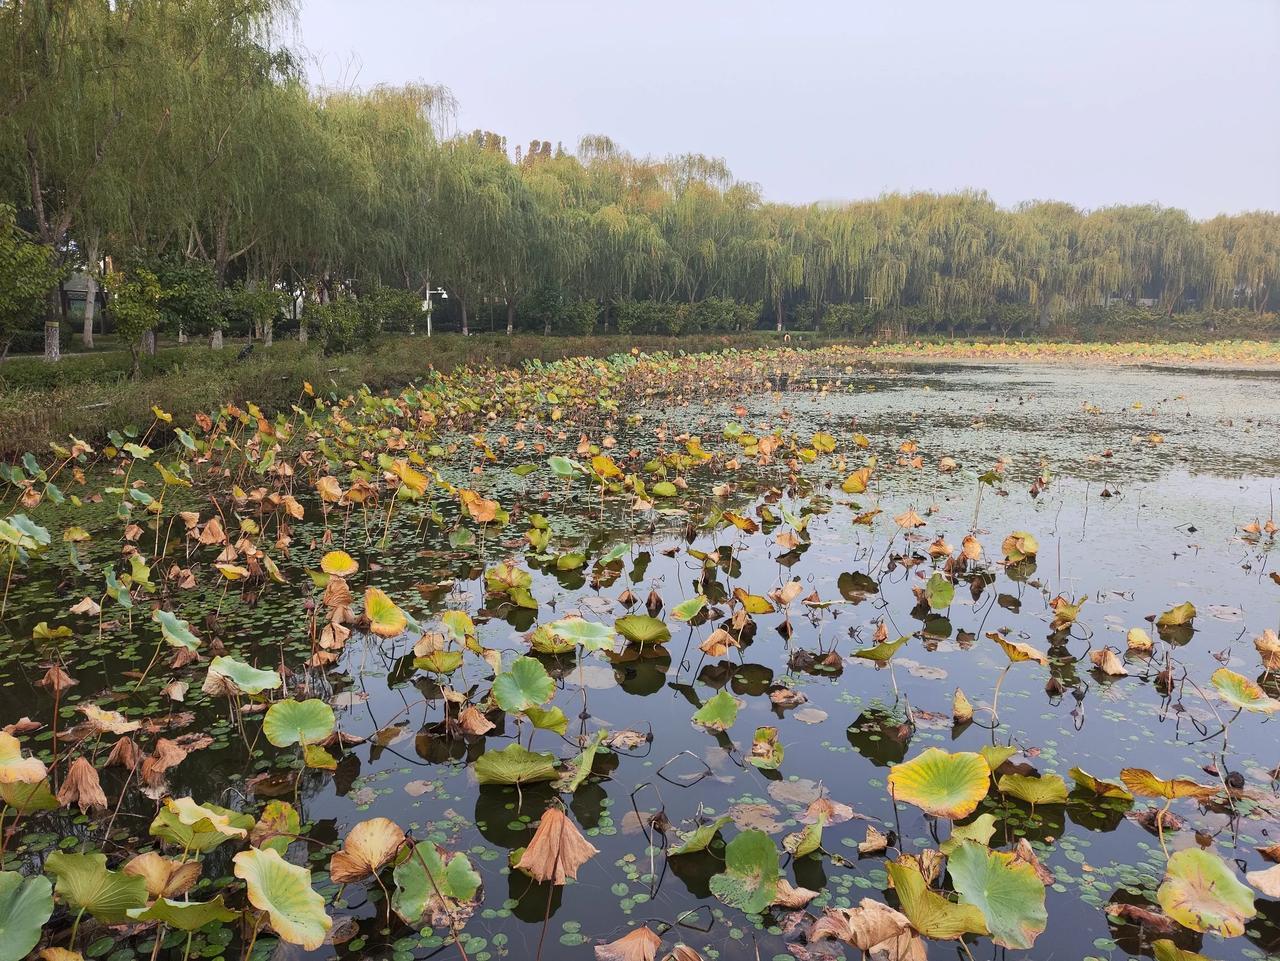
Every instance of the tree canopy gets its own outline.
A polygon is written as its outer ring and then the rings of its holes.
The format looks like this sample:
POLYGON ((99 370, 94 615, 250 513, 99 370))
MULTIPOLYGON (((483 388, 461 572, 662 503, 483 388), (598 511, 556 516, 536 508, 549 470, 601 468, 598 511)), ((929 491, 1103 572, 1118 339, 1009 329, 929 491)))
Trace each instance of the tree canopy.
MULTIPOLYGON (((1035 325, 1118 300, 1169 314, 1194 307, 1273 311, 1280 274, 1280 215, 1262 210, 1196 221, 1182 211, 1148 204, 1085 211, 1051 200, 1003 208, 981 192, 891 194, 853 202, 795 205, 767 202, 755 185, 736 179, 724 161, 694 153, 660 158, 634 156, 605 136, 586 137, 572 150, 542 139, 514 148, 497 132, 448 133, 455 105, 447 88, 423 83, 369 89, 317 90, 307 85, 298 56, 278 40, 292 10, 286 0, 0 0, 0 201, 16 209, 16 225, 50 251, 59 268, 97 268, 88 252, 111 257, 114 271, 205 277, 214 290, 278 290, 306 325, 305 304, 363 298, 389 286, 420 299, 441 285, 449 294, 448 310, 465 331, 481 310, 513 326, 571 333, 600 324, 661 332, 769 326, 865 331, 900 313, 951 329, 999 329, 1012 317, 1035 325)), ((184 330, 219 330, 230 306, 212 297, 205 323, 184 322, 184 330)), ((56 321, 57 297, 49 297, 44 319, 56 321)))

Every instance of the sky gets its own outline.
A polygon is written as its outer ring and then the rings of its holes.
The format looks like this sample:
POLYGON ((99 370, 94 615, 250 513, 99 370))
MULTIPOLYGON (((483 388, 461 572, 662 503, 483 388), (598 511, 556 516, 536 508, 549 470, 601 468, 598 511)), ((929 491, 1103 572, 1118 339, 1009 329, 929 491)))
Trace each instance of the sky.
POLYGON ((738 178, 759 184, 767 200, 799 202, 859 199, 889 191, 981 189, 1006 206, 1032 199, 1062 199, 1088 209, 1119 203, 1157 203, 1184 208, 1197 217, 1256 209, 1280 210, 1280 0, 585 0, 304 0, 289 40, 309 54, 312 83, 354 88, 421 80, 447 85, 459 101, 456 130, 494 129, 514 144, 542 138, 572 149, 583 135, 602 133, 640 157, 696 152, 724 158, 738 178))

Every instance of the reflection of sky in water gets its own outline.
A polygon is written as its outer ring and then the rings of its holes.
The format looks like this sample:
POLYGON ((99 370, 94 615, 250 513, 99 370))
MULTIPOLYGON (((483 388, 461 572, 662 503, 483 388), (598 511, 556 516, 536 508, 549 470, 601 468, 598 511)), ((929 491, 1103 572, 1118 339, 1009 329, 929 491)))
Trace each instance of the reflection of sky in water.
MULTIPOLYGON (((782 615, 764 615, 742 661, 701 659, 696 645, 711 629, 673 627, 670 662, 551 664, 564 683, 555 700, 577 725, 653 729, 651 750, 621 760, 610 780, 587 785, 574 798, 570 810, 602 851, 554 901, 544 958, 590 958, 590 940, 620 936, 628 919, 672 919, 692 908, 722 911, 705 887, 718 862, 710 855, 651 863, 661 881, 651 902, 650 854, 632 809, 664 812, 673 822, 752 803, 780 842, 819 786, 882 826, 902 831, 904 849, 932 843, 926 821, 914 809, 894 813, 884 784, 889 765, 931 745, 973 751, 993 738, 978 724, 954 733, 947 718, 957 685, 980 707, 987 705, 1005 658, 983 633, 998 629, 1050 653, 1066 694, 1046 696, 1047 668, 1015 664, 1001 689, 1001 736, 1030 753, 1019 760, 1064 776, 1073 765, 1105 778, 1130 765, 1201 779, 1220 740, 1214 711, 1188 683, 1170 708, 1150 683, 1156 668, 1131 659, 1128 677, 1107 680, 1092 672, 1088 652, 1108 644, 1123 650, 1126 630, 1186 599, 1199 609, 1195 634, 1174 654, 1201 688, 1223 663, 1252 678, 1260 671, 1251 639, 1280 618, 1275 549, 1239 539, 1237 526, 1269 515, 1280 454, 1280 381, 1274 377, 1111 368, 931 366, 855 378, 850 392, 744 398, 751 426, 765 420, 806 437, 820 427, 842 439, 863 431, 882 458, 874 496, 847 497, 827 460, 804 469, 815 490, 783 493, 782 506, 811 510, 811 546, 785 556, 769 535, 683 533, 681 506, 710 505, 710 478, 699 474, 650 535, 636 536, 634 514, 579 487, 522 506, 548 515, 561 548, 633 543, 621 580, 594 594, 580 572, 535 572, 540 623, 577 608, 597 619, 620 615, 616 597, 629 585, 642 597, 655 586, 670 607, 697 591, 698 566, 676 546, 735 549, 705 592, 766 591, 791 576, 833 601, 840 573, 871 570, 905 546, 889 519, 911 506, 928 517, 917 552, 939 533, 956 546, 974 521, 988 555, 1015 528, 1034 532, 1042 545, 1036 570, 1020 583, 1000 573, 977 599, 961 584, 946 621, 929 619, 930 644, 913 637, 889 672, 852 658, 837 678, 788 671, 793 652, 865 647, 881 619, 894 637, 923 629, 910 588, 923 585, 928 564, 888 571, 876 596, 811 613, 795 603, 790 643, 778 631, 782 615), (721 686, 744 702, 730 739, 692 727, 692 712, 721 686), (741 761, 756 726, 776 724, 786 751, 780 780, 741 761), (783 678, 807 695, 813 724, 774 710, 762 691, 783 678), (1049 638, 1050 599, 1059 593, 1087 600, 1070 638, 1049 638), (1005 497, 976 482, 998 455, 1010 458, 1005 497), (892 453, 904 438, 919 443, 925 469, 899 468, 892 453), (1043 457, 1054 479, 1036 499, 1027 492, 1043 457), (854 514, 877 506, 884 511, 871 528, 851 525, 854 514), (944 454, 960 462, 959 472, 941 476, 934 467, 944 454), (919 713, 914 732, 904 727, 908 704, 919 713)), ((533 958, 547 892, 505 871, 507 849, 525 844, 549 792, 477 788, 467 766, 484 747, 445 742, 437 733, 441 710, 430 683, 404 681, 408 639, 364 644, 357 637, 348 647, 336 685, 361 696, 338 710, 345 730, 381 738, 355 749, 336 780, 308 775, 304 807, 321 837, 338 836, 359 819, 379 814, 470 854, 485 878, 486 900, 466 929, 496 957, 533 958)), ((1102 906, 1120 888, 1149 889, 1163 869, 1156 839, 1119 814, 1076 804, 1037 812, 989 798, 1003 838, 1056 839, 1045 860, 1058 881, 1049 894, 1049 927, 1027 958, 1126 957, 1138 947, 1129 939, 1116 948, 1102 906)), ((369 578, 423 617, 444 603, 419 600, 424 585, 459 578, 457 599, 477 610, 483 590, 477 558, 414 531, 415 508, 406 507, 388 550, 357 554, 369 578)), ((849 905, 886 887, 881 859, 856 860, 865 821, 827 827, 823 845, 852 863, 805 861, 785 871, 795 883, 824 890, 822 903, 849 905)), ((223 636, 273 659, 279 640, 300 637, 301 610, 276 610, 269 591, 256 609, 230 603, 223 636)), ((726 910, 708 934, 677 929, 666 940, 714 947, 730 959, 787 956, 784 940, 726 910)), ((1275 824, 1230 819, 1178 801, 1175 811, 1253 869, 1264 867, 1251 845, 1275 843, 1275 824)), ((1243 771, 1254 789, 1267 789, 1265 770, 1276 764, 1274 723, 1247 714, 1233 722, 1228 769, 1243 771)), ((665 416, 673 428, 715 438, 730 411, 728 405, 647 413, 638 429, 616 429, 621 448, 653 445, 652 430, 665 416)), ((174 790, 218 797, 243 762, 234 749, 180 767, 174 790)), ((1202 944, 1212 958, 1252 958, 1278 938, 1276 927, 1255 923, 1250 937, 1202 944)), ((734 509, 753 511, 765 486, 786 483, 786 470, 775 466, 759 491, 751 490, 752 469, 738 473, 734 509)), ((479 628, 486 646, 523 651, 522 629, 495 617, 479 628)), ((365 955, 384 940, 413 951, 417 936, 400 929, 385 940, 370 921, 365 955)), ((489 686, 480 664, 471 661, 452 681, 460 689, 489 686)), ((574 749, 549 732, 536 732, 532 747, 570 757, 574 749)), ((524 524, 484 545, 488 563, 505 555, 524 524)), ((502 474, 503 505, 540 488, 502 474)), ((297 540, 301 564, 316 560, 305 526, 297 540)), ((485 742, 499 749, 516 730, 510 719, 485 742)), ((47 711, 44 693, 7 674, 47 711)), ((1188 829, 1169 836, 1173 847, 1194 843, 1188 829)), ((932 943, 929 956, 950 957, 953 947, 932 943)), ((371 919, 378 909, 367 903, 353 913, 371 919)), ((31 711, 10 701, 5 717, 31 711)))

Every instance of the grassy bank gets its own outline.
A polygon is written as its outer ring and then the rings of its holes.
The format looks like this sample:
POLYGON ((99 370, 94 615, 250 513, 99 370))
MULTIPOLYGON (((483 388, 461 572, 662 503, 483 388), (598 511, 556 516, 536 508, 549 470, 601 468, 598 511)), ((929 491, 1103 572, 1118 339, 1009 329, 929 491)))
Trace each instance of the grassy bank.
POLYGON ((401 387, 433 368, 445 372, 467 365, 513 366, 531 359, 550 361, 570 356, 602 356, 626 349, 706 351, 731 347, 756 347, 779 342, 772 334, 698 337, 562 337, 485 335, 388 338, 361 352, 326 357, 318 348, 288 341, 255 350, 249 358, 237 360, 240 344, 230 343, 220 352, 201 346, 173 347, 145 359, 140 379, 128 380, 128 356, 105 351, 67 357, 58 365, 47 365, 37 358, 15 358, 0 365, 0 458, 10 461, 25 451, 45 450, 51 441, 65 443, 70 434, 96 445, 109 430, 129 424, 149 425, 153 405, 174 414, 176 424, 189 424, 197 412, 215 410, 226 402, 255 403, 268 414, 297 403, 306 380, 320 393, 346 394, 365 384, 375 391, 401 387))
MULTIPOLYGON (((401 387, 433 368, 445 372, 467 365, 514 366, 531 359, 550 361, 571 356, 602 356, 630 349, 698 352, 733 347, 742 349, 780 344, 777 335, 764 333, 679 337, 562 337, 485 335, 387 338, 366 351, 333 356, 292 341, 256 349, 248 359, 238 360, 239 344, 230 343, 220 352, 197 346, 167 348, 146 359, 139 380, 127 379, 127 356, 108 351, 69 356, 60 365, 47 365, 35 358, 12 359, 0 366, 0 459, 13 460, 26 450, 43 451, 50 442, 65 443, 70 434, 97 445, 111 428, 150 424, 152 405, 173 413, 177 424, 190 423, 196 413, 214 410, 226 402, 255 403, 269 414, 298 402, 306 380, 319 392, 344 395, 364 384, 377 391, 401 387)), ((903 343, 860 345, 856 357, 885 360, 933 360, 966 359, 1017 362, 1167 363, 1189 365, 1280 366, 1280 343, 1256 340, 1138 343, 924 339, 903 343)), ((791 346, 828 345, 836 342, 808 334, 794 336, 791 346)))

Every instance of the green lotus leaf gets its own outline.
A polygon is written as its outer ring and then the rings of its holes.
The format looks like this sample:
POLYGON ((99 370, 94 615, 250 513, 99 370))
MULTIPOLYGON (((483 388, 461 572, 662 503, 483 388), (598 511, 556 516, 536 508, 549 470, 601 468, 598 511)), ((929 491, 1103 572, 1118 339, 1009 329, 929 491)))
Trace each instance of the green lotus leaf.
POLYGON ((428 840, 417 843, 409 854, 394 870, 395 892, 392 897, 392 908, 405 922, 414 925, 431 920, 431 916, 453 911, 457 905, 474 901, 480 888, 481 877, 465 854, 457 853, 450 856, 428 840))
POLYGON ((984 813, 976 818, 970 823, 953 827, 950 837, 940 845, 940 849, 943 854, 949 854, 964 841, 973 841, 983 845, 987 845, 995 831, 996 819, 991 813, 984 813))
POLYGON ((463 651, 442 650, 431 652, 413 659, 414 668, 425 670, 434 674, 445 675, 451 674, 462 666, 464 659, 463 651))
POLYGON ((277 747, 288 747, 296 744, 309 745, 326 739, 335 731, 336 721, 332 708, 323 700, 314 698, 301 701, 290 698, 273 703, 267 711, 263 721, 263 731, 270 743, 277 747))
POLYGON ((721 901, 748 914, 760 914, 771 904, 776 895, 778 881, 781 876, 778 851, 769 836, 763 831, 752 829, 738 834, 725 848, 725 871, 710 878, 710 890, 721 901))
POLYGON ((139 921, 156 921, 182 931, 193 932, 213 922, 230 922, 240 917, 240 913, 227 908, 221 894, 211 901, 203 902, 183 901, 160 898, 144 909, 129 909, 128 918, 139 921))
POLYGON ((776 770, 781 764, 784 758, 784 748, 779 739, 779 733, 777 727, 767 726, 758 727, 753 738, 752 750, 747 759, 758 768, 770 770, 776 770))
POLYGON ((1020 860, 1012 853, 991 850, 973 841, 963 841, 950 853, 948 867, 954 888, 962 902, 976 906, 981 910, 993 941, 999 946, 1026 950, 1046 928, 1045 887, 1030 864, 1020 860))
POLYGON ((1017 752, 1017 748, 1012 746, 984 745, 977 750, 993 773, 995 771, 1017 752))
POLYGON ((1179 947, 1176 943, 1168 939, 1159 939, 1150 943, 1155 961, 1211 961, 1205 955, 1179 947))
POLYGON ((678 489, 674 483, 667 481, 659 481, 653 485, 651 489, 653 494, 658 497, 667 498, 675 497, 678 493, 678 489))
POLYGON ((657 645, 664 644, 671 639, 670 630, 664 622, 648 615, 632 614, 615 620, 616 631, 630 642, 642 645, 657 645))
POLYGON ((582 467, 570 459, 561 455, 552 455, 548 460, 548 464, 555 476, 565 479, 571 479, 579 475, 582 471, 582 467))
POLYGON ((579 618, 564 618, 546 625, 549 632, 555 636, 591 651, 597 651, 613 647, 616 636, 615 630, 607 624, 589 621, 579 618))
POLYGON ((563 736, 568 730, 568 719, 561 708, 557 706, 552 706, 548 708, 530 707, 524 712, 535 728, 552 731, 563 736))
POLYGON ((1010 795, 1033 806, 1044 804, 1066 804, 1068 797, 1067 786, 1062 778, 1055 774, 1047 774, 1037 777, 1015 774, 1001 776, 997 784, 997 789, 1003 794, 1010 795))
POLYGON ((935 611, 945 610, 953 602, 955 591, 954 584, 938 571, 934 571, 926 583, 924 591, 929 608, 935 611))
POLYGON ((254 847, 274 849, 283 856, 292 842, 301 832, 301 821, 299 813, 290 802, 277 799, 268 801, 252 830, 250 840, 254 847))
POLYGON ((897 800, 907 801, 929 814, 954 820, 968 816, 988 793, 990 782, 990 769, 981 755, 970 752, 949 753, 937 748, 929 748, 910 761, 893 766, 888 777, 891 794, 897 800))
POLYGON ((1280 701, 1270 697, 1253 681, 1223 666, 1215 671, 1211 676, 1211 682, 1222 698, 1234 707, 1256 713, 1272 713, 1280 709, 1280 701))
POLYGON ((497 675, 493 684, 493 692, 499 706, 505 712, 518 713, 546 703, 554 694, 555 684, 542 663, 535 658, 523 656, 516 659, 508 670, 497 675))
POLYGON ((896 653, 902 647, 910 640, 910 636, 904 636, 892 641, 885 641, 868 648, 853 651, 852 656, 882 664, 887 663, 896 653))
POLYGON ((482 785, 512 785, 555 780, 558 775, 556 769, 556 759, 552 754, 531 752, 514 743, 499 751, 490 750, 481 755, 475 763, 474 768, 478 782, 482 785))
POLYGON ((20 961, 28 955, 39 941, 43 925, 48 921, 53 911, 52 887, 48 879, 40 876, 25 878, 17 872, 1 871, 0 876, 0 961, 20 961))
POLYGON ((727 691, 722 690, 712 697, 700 708, 694 714, 692 719, 695 723, 714 731, 724 731, 731 727, 736 720, 739 708, 736 698, 727 691))
POLYGON ((1159 627, 1175 627, 1187 625, 1197 616, 1197 611, 1193 603, 1188 601, 1177 605, 1159 615, 1155 623, 1159 627))
POLYGON ((968 934, 986 935, 988 931, 982 910, 974 904, 956 903, 929 889, 917 863, 912 861, 886 863, 886 869, 900 903, 902 913, 906 915, 917 932, 924 936, 941 940, 957 940, 968 934))
POLYGON ((710 845, 714 838, 724 826, 731 822, 732 818, 726 815, 718 818, 711 822, 699 826, 691 831, 679 834, 680 843, 668 852, 668 857, 702 852, 710 845))
POLYGON ((595 758, 608 734, 606 730, 596 731, 595 737, 583 748, 571 769, 561 780, 557 787, 562 790, 572 793, 576 791, 591 773, 595 758))
POLYGON ((153 620, 160 625, 164 641, 175 648, 181 648, 191 651, 196 651, 200 645, 200 640, 192 631, 188 622, 177 617, 177 615, 169 611, 157 609, 153 614, 153 620))
POLYGON ((310 951, 318 949, 324 942, 333 922, 326 912, 324 898, 313 889, 310 870, 287 862, 274 849, 251 849, 237 853, 233 859, 235 876, 246 882, 249 900, 254 907, 267 913, 271 926, 281 939, 310 951))
POLYGON ((216 656, 210 663, 206 688, 217 685, 217 679, 225 680, 242 694, 257 695, 266 690, 273 690, 282 686, 281 674, 271 669, 258 669, 237 658, 228 656, 216 656))
POLYGON ((117 923, 126 919, 128 910, 144 906, 147 901, 146 881, 142 877, 108 869, 105 855, 100 853, 77 854, 55 851, 46 858, 45 870, 56 877, 56 893, 74 909, 83 909, 99 920, 108 923, 117 923))
POLYGON ((365 593, 365 613, 370 623, 369 631, 381 637, 395 637, 403 632, 408 625, 408 617, 390 598, 386 593, 377 588, 369 587, 365 593))
POLYGON ((706 607, 707 599, 703 594, 698 594, 678 604, 670 612, 672 617, 678 621, 688 622, 706 607))
POLYGON ((1231 867, 1214 853, 1196 847, 1176 851, 1169 859, 1164 880, 1157 891, 1157 899, 1164 912, 1184 927, 1203 933, 1212 932, 1224 937, 1235 937, 1244 933, 1244 922, 1256 915, 1253 891, 1237 878, 1231 867))
POLYGON ((0 780, 0 799, 11 808, 24 816, 33 813, 55 810, 61 806, 52 792, 47 778, 35 783, 25 783, 19 782, 7 783, 0 780))
MULTIPOLYGON (((215 827, 209 820, 200 820, 192 824, 184 823, 176 813, 165 805, 151 822, 149 832, 151 836, 158 837, 179 849, 197 853, 204 853, 217 847, 228 839, 229 835, 215 827)), ((241 813, 210 803, 199 806, 225 819, 229 828, 243 829, 246 833, 254 827, 256 821, 252 815, 241 813)))
POLYGON ((814 823, 806 825, 800 831, 789 834, 783 839, 783 848, 795 858, 803 858, 820 849, 822 844, 823 829, 826 822, 826 815, 820 815, 814 823))

